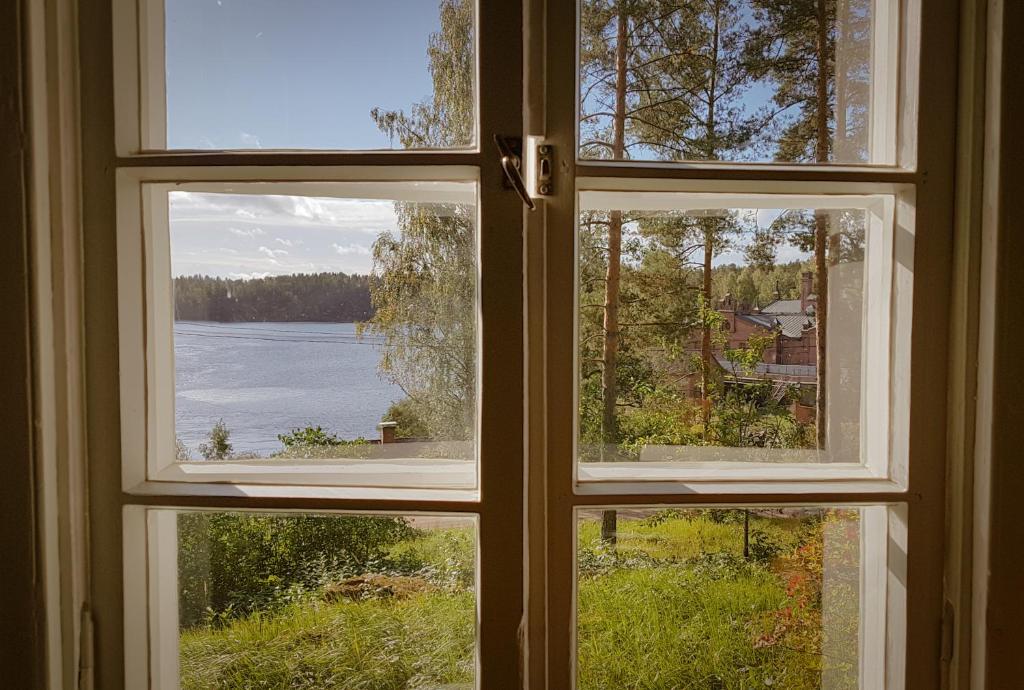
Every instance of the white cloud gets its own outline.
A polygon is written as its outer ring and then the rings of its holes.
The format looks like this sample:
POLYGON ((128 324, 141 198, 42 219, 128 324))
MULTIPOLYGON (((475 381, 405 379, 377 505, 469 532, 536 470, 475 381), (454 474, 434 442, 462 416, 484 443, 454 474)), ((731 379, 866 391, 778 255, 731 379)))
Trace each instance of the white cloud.
POLYGON ((262 147, 259 137, 253 134, 245 132, 240 132, 239 136, 244 148, 257 149, 261 149, 262 147))
POLYGON ((266 278, 275 274, 268 272, 253 272, 251 273, 229 273, 228 277, 235 279, 248 280, 266 278))
POLYGON ((253 228, 246 230, 234 227, 228 228, 229 232, 238 236, 250 238, 256 238, 254 237, 265 235, 265 231, 258 227, 253 228))
POLYGON ((348 255, 367 256, 371 254, 369 247, 362 245, 353 244, 345 245, 340 245, 337 243, 332 243, 331 246, 337 254, 344 256, 348 255))
POLYGON ((275 242, 279 243, 284 246, 288 247, 292 247, 296 245, 300 245, 303 243, 299 240, 294 241, 281 238, 275 238, 275 242))
POLYGON ((259 246, 258 251, 266 256, 271 259, 275 259, 278 257, 288 255, 288 251, 283 249, 279 250, 271 249, 265 246, 259 246))

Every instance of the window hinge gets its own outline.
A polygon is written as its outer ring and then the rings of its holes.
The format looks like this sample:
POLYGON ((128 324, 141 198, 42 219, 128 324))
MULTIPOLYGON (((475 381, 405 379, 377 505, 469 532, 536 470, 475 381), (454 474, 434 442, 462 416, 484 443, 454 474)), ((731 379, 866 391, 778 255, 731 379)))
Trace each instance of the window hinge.
POLYGON ((80 617, 80 627, 78 644, 79 648, 78 683, 78 690, 93 690, 94 686, 93 670, 94 666, 94 650, 93 617, 89 606, 86 602, 82 607, 80 617))

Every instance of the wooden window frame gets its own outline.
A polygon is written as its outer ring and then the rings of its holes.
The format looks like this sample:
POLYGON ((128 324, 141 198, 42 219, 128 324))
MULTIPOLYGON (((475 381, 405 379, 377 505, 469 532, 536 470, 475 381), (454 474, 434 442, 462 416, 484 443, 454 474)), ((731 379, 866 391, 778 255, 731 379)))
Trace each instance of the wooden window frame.
POLYGON ((476 2, 477 142, 471 149, 378 151, 168 151, 160 148, 163 137, 162 57, 153 58, 153 45, 163 44, 160 0, 109 0, 82 17, 83 88, 97 87, 112 97, 103 114, 92 120, 85 152, 87 264, 86 315, 102 313, 89 327, 91 371, 106 371, 109 378, 90 387, 91 395, 110 395, 117 414, 106 404, 95 408, 90 421, 93 463, 90 477, 92 569, 107 575, 93 582, 94 610, 98 611, 96 687, 173 687, 174 655, 160 655, 152 645, 166 644, 173 607, 164 593, 171 581, 173 542, 159 508, 404 515, 472 515, 478 520, 477 655, 477 687, 498 687, 519 676, 523 652, 519 634, 523 611, 524 357, 522 202, 504 183, 504 174, 490 144, 491 137, 522 135, 522 5, 518 2, 476 2), (390 489, 372 486, 330 486, 330 482, 274 483, 160 481, 160 467, 147 467, 146 426, 155 418, 167 424, 167 408, 155 404, 146 418, 146 385, 168 386, 166 354, 146 338, 146 296, 131 291, 156 273, 145 269, 140 191, 145 184, 159 182, 468 179, 478 181, 479 480, 475 490, 390 489), (127 375, 114 375, 119 348, 127 375), (119 295, 120 313, 110 313, 111 295, 119 295), (100 321, 112 327, 95 330, 100 321))
POLYGON ((572 410, 571 389, 554 374, 572 372, 571 347, 563 336, 574 315, 562 291, 575 223, 575 178, 660 179, 911 185, 916 195, 915 271, 941 282, 951 276, 955 93, 957 4, 954 0, 921 0, 904 4, 904 29, 922 32, 919 47, 912 44, 900 67, 908 98, 901 103, 899 160, 913 163, 891 168, 622 164, 575 160, 575 45, 563 28, 576 25, 576 6, 571 0, 525 0, 525 27, 519 3, 480 1, 478 59, 495 67, 480 71, 479 139, 476 150, 447 152, 156 152, 126 145, 114 135, 113 87, 123 63, 111 57, 112 31, 122 36, 124 19, 105 1, 79 16, 82 105, 83 205, 86 272, 83 291, 86 370, 92 375, 84 396, 88 411, 92 609, 98 613, 96 687, 124 688, 124 591, 122 537, 125 506, 286 510, 474 513, 480 515, 482 624, 479 641, 481 687, 517 687, 521 663, 530 687, 570 688, 575 674, 567 654, 572 649, 573 563, 573 510, 584 505, 858 504, 904 505, 907 516, 904 550, 910 587, 907 600, 905 666, 892 668, 893 682, 913 688, 937 688, 941 622, 945 439, 935 420, 946 420, 947 342, 949 303, 945 293, 914 291, 913 326, 907 352, 911 362, 906 444, 907 484, 873 492, 847 481, 840 491, 828 483, 780 484, 768 490, 723 484, 704 494, 683 492, 675 483, 660 493, 637 493, 624 485, 592 495, 576 491, 567 410, 572 410), (494 229, 481 249, 482 268, 518 286, 526 268, 526 294, 482 295, 487 308, 507 314, 511 323, 483 327, 484 346, 509 355, 514 365, 481 381, 484 392, 511 384, 526 392, 526 408, 516 399, 482 420, 483 435, 508 462, 483 473, 479 500, 403 498, 372 491, 353 492, 342 488, 252 486, 243 494, 218 486, 169 484, 125 492, 121 482, 119 383, 111 373, 118 347, 115 216, 116 171, 148 167, 297 166, 472 166, 480 169, 484 222, 494 229), (522 133, 524 108, 527 133, 541 137, 558 151, 554 195, 525 221, 528 251, 523 256, 519 201, 505 190, 486 139, 491 132, 522 133), (524 59, 516 40, 523 28, 530 47, 524 59), (529 611, 522 637, 518 631, 524 606, 529 611), (525 445, 532 463, 527 472, 521 463, 525 445), (495 572, 504 556, 512 571, 495 572), (931 142, 916 151, 914 141, 931 142))
POLYGON ((531 599, 531 616, 543 611, 545 625, 535 631, 545 653, 530 669, 551 688, 572 688, 575 682, 575 510, 588 506, 890 505, 906 518, 891 522, 886 538, 888 581, 902 584, 906 608, 876 591, 867 591, 869 613, 884 605, 888 618, 884 650, 874 649, 867 661, 876 674, 862 677, 863 688, 931 688, 939 686, 939 650, 942 613, 943 516, 945 493, 945 436, 936 432, 934 420, 946 420, 946 341, 935 335, 947 332, 949 300, 942 288, 951 278, 952 201, 953 195, 956 56, 947 47, 956 44, 958 5, 955 0, 897 0, 886 15, 901 17, 899 39, 885 42, 900 58, 885 65, 899 82, 892 111, 898 136, 890 165, 861 166, 630 162, 577 159, 578 80, 576 47, 577 1, 553 0, 530 4, 543 19, 534 32, 531 47, 544 53, 541 86, 529 83, 530 109, 529 132, 540 136, 558 152, 554 188, 563 191, 548 200, 535 223, 529 263, 544 275, 530 283, 543 291, 537 305, 540 315, 531 314, 531 343, 543 355, 542 393, 531 392, 544 426, 542 476, 530 480, 544 492, 544 501, 529 514, 531 541, 531 595, 544 598, 542 606, 531 599), (893 276, 898 289, 909 298, 910 315, 896 311, 892 322, 905 331, 891 354, 896 361, 909 362, 909 375, 894 377, 893 422, 889 476, 900 480, 888 484, 846 480, 752 482, 738 477, 726 481, 579 485, 576 479, 573 425, 575 416, 574 303, 564 296, 574 293, 576 194, 602 178, 613 191, 657 189, 659 185, 709 185, 728 192, 749 183, 791 191, 806 183, 817 190, 852 191, 863 185, 880 190, 898 185, 903 196, 896 209, 915 235, 896 232, 896 251, 913 256, 910 271, 893 276))

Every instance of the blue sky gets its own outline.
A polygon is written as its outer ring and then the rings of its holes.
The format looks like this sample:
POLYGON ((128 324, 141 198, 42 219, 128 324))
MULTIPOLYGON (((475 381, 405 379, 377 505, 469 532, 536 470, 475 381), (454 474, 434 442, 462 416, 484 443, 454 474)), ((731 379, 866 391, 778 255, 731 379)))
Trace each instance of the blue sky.
POLYGON ((429 35, 439 28, 438 0, 166 0, 167 131, 169 148, 389 148, 388 138, 377 130, 369 115, 371 108, 406 109, 431 94, 426 52, 429 35))
MULTIPOLYGON (((166 0, 167 135, 169 148, 313 148, 332 149, 389 148, 390 142, 375 126, 369 115, 371 108, 405 109, 431 95, 426 49, 430 34, 439 28, 437 0, 166 0)), ((263 195, 241 195, 174 192, 169 196, 173 275, 201 274, 242 278, 327 271, 367 274, 372 268, 371 247, 380 232, 396 230, 394 206, 390 201, 263 195)))
MULTIPOLYGON (((426 52, 429 35, 438 29, 438 0, 166 0, 168 140, 169 148, 388 148, 388 138, 377 130, 369 115, 371 108, 404 109, 430 96, 431 87, 426 52)), ((379 233, 397 229, 393 204, 389 201, 261 195, 240 195, 173 192, 169 203, 174 275, 201 274, 240 278, 327 271, 368 274, 372 267, 371 247, 379 233)), ((716 257, 716 263, 742 262, 742 254, 733 252, 716 257)), ((787 246, 780 249, 780 261, 797 258, 798 252, 787 246)), ((768 224, 773 216, 762 211, 758 221, 768 224)))

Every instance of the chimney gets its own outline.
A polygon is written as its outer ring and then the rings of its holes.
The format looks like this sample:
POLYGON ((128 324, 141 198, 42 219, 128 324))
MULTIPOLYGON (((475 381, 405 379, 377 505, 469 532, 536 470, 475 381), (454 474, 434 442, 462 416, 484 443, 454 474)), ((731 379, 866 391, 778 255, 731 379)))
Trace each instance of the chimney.
POLYGON ((397 422, 391 421, 385 421, 378 424, 378 428, 380 431, 380 443, 385 444, 396 443, 396 438, 397 422))
POLYGON ((800 303, 801 311, 806 311, 807 307, 811 303, 810 297, 813 290, 813 282, 814 274, 810 271, 804 271, 801 275, 801 284, 800 303))

